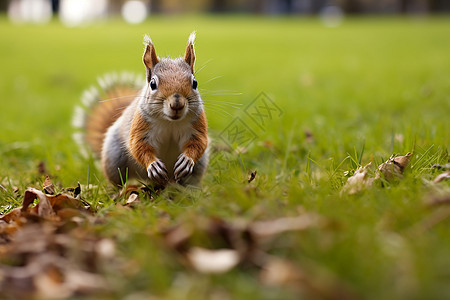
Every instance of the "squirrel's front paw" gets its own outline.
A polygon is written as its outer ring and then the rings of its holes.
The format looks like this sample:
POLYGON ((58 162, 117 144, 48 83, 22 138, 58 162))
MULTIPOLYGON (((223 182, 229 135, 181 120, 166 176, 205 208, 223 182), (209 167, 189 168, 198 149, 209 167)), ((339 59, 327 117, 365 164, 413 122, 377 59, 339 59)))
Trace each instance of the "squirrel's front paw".
POLYGON ((164 185, 169 181, 168 172, 164 164, 161 160, 158 159, 150 164, 147 169, 148 175, 149 178, 153 181, 158 184, 164 185))
POLYGON ((183 153, 178 157, 178 159, 174 166, 174 177, 176 182, 177 182, 184 177, 191 174, 193 172, 194 164, 195 164, 192 158, 190 158, 183 153))

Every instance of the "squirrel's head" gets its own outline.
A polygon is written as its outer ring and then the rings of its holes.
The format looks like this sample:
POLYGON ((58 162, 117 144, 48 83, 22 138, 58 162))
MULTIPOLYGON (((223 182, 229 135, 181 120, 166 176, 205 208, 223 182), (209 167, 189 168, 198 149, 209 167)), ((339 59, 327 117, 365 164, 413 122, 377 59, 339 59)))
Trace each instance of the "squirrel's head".
POLYGON ((143 57, 143 61, 146 68, 147 79, 146 98, 144 105, 148 108, 144 110, 152 117, 160 117, 172 121, 184 119, 188 115, 195 115, 200 113, 203 106, 197 87, 197 82, 194 76, 194 67, 195 57, 194 48, 195 32, 189 36, 184 58, 179 57, 175 59, 167 58, 159 59, 156 54, 154 45, 147 34, 144 39, 145 49, 143 57))

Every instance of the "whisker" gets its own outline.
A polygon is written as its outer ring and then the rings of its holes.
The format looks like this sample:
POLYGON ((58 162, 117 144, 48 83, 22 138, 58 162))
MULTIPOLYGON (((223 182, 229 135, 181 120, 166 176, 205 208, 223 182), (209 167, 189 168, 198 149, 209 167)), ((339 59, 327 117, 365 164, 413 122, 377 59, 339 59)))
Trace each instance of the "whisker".
POLYGON ((215 107, 230 108, 230 107, 235 109, 239 109, 243 107, 241 106, 235 106, 231 104, 223 103, 225 104, 215 103, 205 103, 205 105, 206 107, 211 106, 215 107))
POLYGON ((204 84, 210 83, 210 82, 223 77, 223 75, 219 75, 221 76, 217 76, 210 79, 206 81, 205 81, 201 83, 204 84))
POLYGON ((202 93, 203 96, 208 96, 206 97, 215 96, 239 96, 244 94, 242 93, 202 93))
POLYGON ((115 110, 119 111, 124 109, 128 107, 128 105, 124 105, 126 106, 123 106, 115 108, 115 110))
POLYGON ((212 57, 211 59, 207 60, 199 69, 195 71, 196 74, 200 73, 211 61, 213 61, 212 57))
POLYGON ((218 113, 224 114, 230 117, 234 116, 233 115, 225 110, 223 109, 207 107, 205 109, 209 111, 215 112, 218 113))
POLYGON ((125 98, 129 98, 134 97, 134 99, 137 98, 143 97, 145 96, 141 96, 137 94, 138 95, 134 95, 122 96, 110 98, 98 101, 98 102, 102 103, 100 102, 105 102, 117 100, 125 98))
POLYGON ((241 109, 243 107, 242 104, 223 103, 216 102, 218 103, 210 102, 205 102, 204 105, 207 106, 212 106, 217 107, 228 108, 241 109))
POLYGON ((208 103, 213 103, 226 104, 239 105, 237 106, 243 105, 243 103, 239 103, 227 101, 217 100, 209 99, 205 99, 207 100, 203 100, 203 102, 208 103))
POLYGON ((240 92, 234 92, 216 91, 212 91, 210 92, 201 92, 202 96, 239 96, 244 94, 240 92))

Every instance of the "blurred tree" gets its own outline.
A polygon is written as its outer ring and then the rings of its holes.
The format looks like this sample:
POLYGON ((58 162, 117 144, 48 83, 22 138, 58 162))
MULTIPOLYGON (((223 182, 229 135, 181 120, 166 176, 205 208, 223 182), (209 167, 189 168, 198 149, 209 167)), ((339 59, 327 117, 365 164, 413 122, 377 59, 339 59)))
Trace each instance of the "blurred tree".
POLYGON ((54 14, 57 14, 59 10, 59 2, 61 1, 57 0, 51 0, 52 6, 52 10, 54 14))
POLYGON ((227 0, 211 0, 211 11, 214 12, 223 12, 228 10, 227 4, 227 0))
POLYGON ((360 13, 361 11, 361 1, 355 0, 343 0, 341 5, 342 9, 347 13, 353 14, 360 13))
MULTIPOLYGON (((188 11, 235 12, 247 12, 263 14, 297 13, 306 14, 318 14, 325 6, 332 5, 339 6, 344 12, 352 14, 369 13, 400 13, 429 12, 433 13, 440 12, 450 12, 450 0, 142 0, 150 7, 152 13, 172 13, 188 11)), ((122 6, 127 0, 109 0, 109 13, 114 14, 119 14, 122 6)), ((54 13, 58 12, 61 0, 48 0, 52 3, 52 8, 54 13)), ((11 0, 0 0, 0 11, 6 11, 11 0)))
POLYGON ((8 7, 9 3, 9 1, 7 0, 5 1, 0 1, 0 11, 6 11, 8 7))

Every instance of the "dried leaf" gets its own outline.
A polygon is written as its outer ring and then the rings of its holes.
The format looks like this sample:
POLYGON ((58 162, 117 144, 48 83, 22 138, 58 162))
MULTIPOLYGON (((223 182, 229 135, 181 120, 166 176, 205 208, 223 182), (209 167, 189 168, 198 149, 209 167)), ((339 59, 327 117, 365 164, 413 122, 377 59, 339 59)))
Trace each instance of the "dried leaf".
POLYGON ((371 165, 371 162, 365 166, 360 166, 355 172, 353 176, 349 177, 346 183, 342 189, 342 192, 345 193, 351 194, 355 194, 367 188, 373 184, 373 178, 370 178, 366 175, 368 175, 368 169, 371 165))
POLYGON ((240 259, 238 252, 236 250, 228 249, 223 249, 211 250, 203 248, 197 247, 193 247, 188 251, 187 256, 188 260, 193 267, 193 268, 202 273, 213 273, 215 274, 224 273, 232 269, 239 263, 240 259))
POLYGON ((57 216, 61 218, 61 220, 68 220, 74 218, 74 217, 82 215, 82 213, 80 210, 73 208, 63 208, 61 209, 60 209, 56 212, 57 216))
POLYGON ((116 252, 116 250, 115 243, 110 239, 101 239, 96 245, 95 249, 99 256, 106 259, 110 259, 114 257, 116 252))
POLYGON ((384 163, 379 166, 378 168, 378 172, 376 178, 378 178, 382 177, 389 181, 394 179, 401 178, 403 173, 405 169, 408 165, 410 161, 412 154, 413 153, 408 153, 404 156, 392 157, 384 163))
POLYGON ((179 252, 184 252, 186 249, 186 245, 185 245, 189 238, 192 236, 193 232, 192 228, 189 226, 183 226, 179 225, 166 231, 164 234, 165 236, 165 240, 169 247, 173 248, 179 252))
POLYGON ((65 192, 70 193, 73 195, 73 198, 80 199, 81 191, 81 186, 79 182, 77 186, 78 187, 70 187, 65 189, 65 192))
POLYGON ((332 300, 359 299, 359 297, 350 290, 348 286, 339 280, 335 275, 328 272, 322 272, 311 266, 306 269, 302 269, 289 261, 282 259, 270 257, 264 265, 260 274, 260 280, 267 285, 288 287, 299 292, 305 293, 312 299, 332 300), (328 273, 326 274, 319 274, 321 273, 328 273))
POLYGON ((32 202, 37 198, 39 201, 34 210, 28 210, 30 212, 39 216, 39 217, 46 218, 52 217, 55 214, 49 201, 46 195, 40 191, 36 189, 32 188, 28 188, 25 192, 22 209, 22 213, 26 212, 32 202))
POLYGON ((20 207, 12 210, 8 213, 0 217, 0 220, 2 220, 7 223, 11 223, 12 221, 16 221, 17 219, 21 217, 22 213, 21 212, 21 207, 20 207))
POLYGON ((308 130, 304 130, 304 132, 305 138, 308 143, 310 143, 314 142, 314 136, 312 132, 313 131, 308 130))
POLYGON ((45 299, 66 298, 71 296, 72 292, 68 286, 64 282, 64 274, 60 269, 53 265, 49 265, 41 271, 39 275, 34 275, 33 280, 37 290, 36 292, 39 296, 39 298, 45 299))
POLYGON ((110 289, 106 281, 103 277, 98 274, 93 273, 80 270, 76 269, 71 269, 65 274, 67 283, 72 289, 74 295, 79 294, 84 294, 86 295, 91 294, 102 293, 106 292, 110 289))
POLYGON ((297 217, 288 217, 282 218, 266 221, 260 221, 254 222, 249 225, 250 231, 254 234, 258 236, 270 236, 279 234, 288 231, 297 231, 304 230, 318 224, 319 220, 318 216, 310 214, 304 214, 297 217))
POLYGON ((48 196, 48 198, 54 211, 57 212, 62 209, 67 208, 71 208, 78 209, 87 210, 89 209, 85 207, 85 203, 81 201, 80 200, 66 194, 57 194, 59 195, 52 196, 48 196))
POLYGON ((81 195, 81 186, 79 182, 78 183, 78 184, 74 191, 74 198, 79 199, 81 195))
POLYGON ((439 197, 434 197, 429 200, 425 202, 426 205, 430 207, 444 205, 446 205, 450 204, 450 195, 447 194, 447 195, 439 197))
POLYGON ((127 201, 124 206, 127 207, 133 208, 137 206, 140 202, 140 200, 139 196, 136 192, 132 192, 129 196, 127 200, 127 201))
POLYGON ((276 258, 272 258, 265 264, 260 274, 260 279, 263 284, 271 286, 290 285, 295 285, 306 278, 304 274, 300 269, 295 267, 291 262, 284 260, 276 258))
POLYGON ((257 173, 257 170, 254 170, 254 171, 250 173, 248 180, 248 183, 252 182, 256 177, 257 173))
POLYGON ((450 171, 446 171, 448 172, 445 172, 437 176, 433 181, 434 183, 438 183, 444 180, 446 180, 450 179, 450 171))
POLYGON ((55 187, 54 186, 48 175, 47 175, 45 179, 43 184, 43 188, 46 194, 53 195, 56 193, 55 187))
POLYGON ((48 173, 45 162, 43 161, 41 161, 38 165, 38 170, 37 170, 40 175, 43 175, 48 174, 48 173))
POLYGON ((444 165, 436 164, 431 167, 439 170, 450 170, 450 163, 448 163, 444 165))
MULTIPOLYGON (((0 217, 0 248, 1 258, 16 265, 0 265, 0 298, 40 299, 78 297, 82 295, 92 295, 109 291, 105 279, 98 273, 106 258, 109 262, 113 259, 115 246, 113 240, 101 240, 89 234, 81 225, 91 220, 82 213, 87 211, 84 202, 66 194, 50 195, 33 188, 28 188, 23 197, 22 207, 15 209, 0 217), (37 198, 38 204, 32 206, 37 198)), ((44 189, 49 193, 53 192, 49 189, 52 185, 48 176, 44 183, 44 189)), ((75 190, 75 196, 79 197, 80 193, 75 190)))
POLYGON ((52 239, 52 236, 55 230, 55 228, 49 224, 32 223, 24 226, 14 235, 14 242, 9 245, 9 249, 11 254, 16 256, 23 255, 23 259, 32 254, 43 253, 47 251, 49 244, 52 239))

